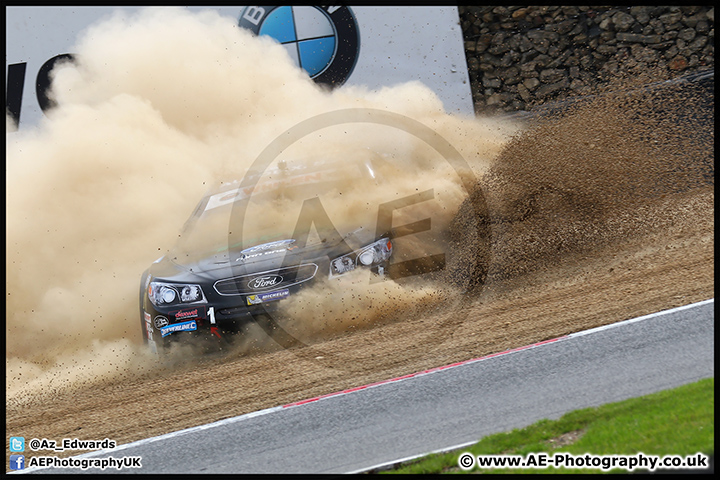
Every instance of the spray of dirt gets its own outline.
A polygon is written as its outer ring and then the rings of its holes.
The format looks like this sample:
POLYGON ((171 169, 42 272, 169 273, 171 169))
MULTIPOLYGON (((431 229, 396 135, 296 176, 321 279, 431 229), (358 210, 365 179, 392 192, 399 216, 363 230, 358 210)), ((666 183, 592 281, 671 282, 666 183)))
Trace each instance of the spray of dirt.
POLYGON ((468 275, 467 264, 481 263, 487 267, 476 277, 484 281, 474 283, 475 291, 494 282, 568 266, 578 257, 598 249, 622 244, 630 239, 657 233, 685 222, 697 222, 700 212, 712 211, 714 180, 714 89, 712 85, 673 82, 640 89, 620 88, 576 105, 561 114, 542 119, 508 143, 461 209, 452 226, 459 258, 453 274, 457 276, 468 275), (468 237, 470 231, 483 231, 491 241, 479 244, 478 236, 468 237), (691 199, 698 192, 705 197, 700 203, 691 199), (695 213, 687 211, 690 205, 695 205, 695 213))
MULTIPOLYGON (((447 253, 447 268, 418 282, 373 284, 360 275, 350 280, 350 288, 338 283, 319 290, 308 290, 292 299, 291 304, 295 317, 283 326, 300 337, 334 334, 399 318, 427 318, 464 308, 471 299, 489 298, 482 292, 495 291, 501 283, 518 291, 545 276, 546 280, 571 267, 586 255, 615 248, 618 254, 628 242, 645 238, 650 245, 654 235, 707 223, 706 214, 713 211, 714 167, 714 142, 713 93, 712 86, 679 82, 639 88, 618 81, 616 89, 578 104, 559 114, 534 119, 505 145, 501 152, 491 160, 471 195, 444 185, 440 174, 433 184, 453 199, 434 205, 441 210, 465 197, 456 215, 435 214, 440 235, 405 246, 405 259, 443 251, 447 253)), ((428 205, 400 220, 399 224, 420 219, 433 208, 428 205)), ((411 185, 430 186, 434 182, 429 179, 411 185)))
MULTIPOLYGON (((53 94, 58 105, 37 129, 22 136, 8 132, 7 173, 6 383, 8 399, 49 394, 58 388, 79 388, 93 382, 115 380, 152 372, 155 364, 139 347, 138 289, 140 273, 174 244, 181 226, 210 183, 226 178, 240 178, 266 145, 295 124, 320 113, 348 108, 376 108, 395 112, 426 124, 457 148, 480 176, 517 127, 503 122, 445 115, 438 97, 421 84, 411 83, 373 92, 354 86, 328 92, 318 87, 291 62, 284 49, 268 38, 258 38, 236 27, 236 19, 223 17, 212 11, 194 15, 180 8, 146 9, 131 17, 121 13, 86 30, 76 44, 77 62, 55 68, 53 94)), ((437 167, 437 154, 417 139, 389 129, 356 127, 325 130, 297 145, 299 152, 327 151, 340 156, 363 150, 388 153, 406 175, 395 180, 391 197, 433 188, 437 194, 433 208, 438 229, 449 222, 465 194, 454 171, 437 167)), ((319 324, 346 328, 346 298, 325 296, 323 309, 334 318, 319 324)), ((341 183, 334 195, 354 199, 344 204, 366 204, 366 213, 375 215, 377 204, 388 200, 386 189, 381 198, 358 196, 341 183)), ((396 299, 395 305, 416 304, 433 295, 417 288, 410 295, 394 284, 380 294, 396 299)), ((322 202, 333 216, 340 215, 332 196, 322 202)), ((370 312, 358 321, 368 323, 375 317, 370 312)))

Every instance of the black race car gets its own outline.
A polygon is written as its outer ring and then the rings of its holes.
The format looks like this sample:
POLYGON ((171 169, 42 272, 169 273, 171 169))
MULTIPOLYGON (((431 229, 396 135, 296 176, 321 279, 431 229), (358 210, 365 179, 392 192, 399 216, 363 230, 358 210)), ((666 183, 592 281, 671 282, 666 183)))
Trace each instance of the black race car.
MULTIPOLYGON (((234 242, 229 234, 238 202, 248 200, 248 190, 236 182, 225 184, 204 196, 183 229, 178 245, 166 255, 157 260, 142 274, 140 286, 140 319, 144 342, 155 352, 161 352, 169 348, 172 342, 181 341, 215 351, 229 346, 243 333, 250 322, 258 323, 269 333, 268 325, 281 304, 300 290, 323 281, 330 281, 357 268, 371 269, 376 275, 384 276, 393 250, 390 234, 377 234, 374 228, 360 228, 342 236, 333 228, 317 230, 318 236, 312 241, 307 238, 288 238, 287 234, 268 230, 241 244, 234 242)), ((271 180, 254 184, 253 197, 271 202, 281 198, 305 199, 314 197, 337 184, 339 174, 377 182, 376 167, 370 162, 351 165, 312 164, 290 169, 284 165, 264 177, 271 180)))

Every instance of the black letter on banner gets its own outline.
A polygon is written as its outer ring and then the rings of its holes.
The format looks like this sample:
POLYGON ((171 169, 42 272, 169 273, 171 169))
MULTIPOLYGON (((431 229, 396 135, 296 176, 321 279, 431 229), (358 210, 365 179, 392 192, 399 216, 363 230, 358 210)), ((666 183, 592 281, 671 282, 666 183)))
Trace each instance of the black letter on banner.
POLYGON ((49 98, 48 94, 51 87, 51 82, 50 73, 57 63, 64 60, 74 61, 74 58, 72 54, 61 54, 53 57, 43 64, 38 73, 36 81, 36 93, 39 105, 43 112, 45 112, 49 109, 56 106, 55 102, 49 98))
POLYGON ((16 131, 19 126, 25 75, 26 67, 26 63, 22 63, 12 64, 8 65, 6 95, 6 111, 13 121, 14 125, 12 131, 16 131))

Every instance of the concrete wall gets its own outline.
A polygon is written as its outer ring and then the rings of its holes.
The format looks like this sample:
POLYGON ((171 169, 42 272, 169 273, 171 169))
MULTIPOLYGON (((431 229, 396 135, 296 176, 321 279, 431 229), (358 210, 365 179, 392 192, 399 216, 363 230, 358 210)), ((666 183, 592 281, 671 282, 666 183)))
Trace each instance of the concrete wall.
POLYGON ((708 6, 460 6, 459 11, 476 114, 485 114, 529 110, 535 105, 579 95, 592 94, 619 83, 649 83, 703 70, 714 69, 714 7, 708 6))

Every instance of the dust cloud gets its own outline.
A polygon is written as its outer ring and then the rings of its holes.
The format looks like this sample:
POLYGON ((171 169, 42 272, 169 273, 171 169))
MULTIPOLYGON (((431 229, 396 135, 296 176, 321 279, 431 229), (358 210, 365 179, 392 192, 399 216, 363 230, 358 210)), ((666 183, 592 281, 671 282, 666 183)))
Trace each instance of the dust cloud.
MULTIPOLYGON (((258 38, 236 27, 236 21, 211 10, 194 14, 180 8, 149 8, 129 17, 121 12, 85 30, 74 47, 76 63, 58 66, 53 73, 53 95, 57 105, 36 129, 22 134, 7 132, 6 363, 7 398, 12 400, 47 395, 60 388, 80 388, 99 381, 115 381, 153 373, 157 363, 141 349, 138 297, 140 273, 172 247, 186 218, 210 185, 228 178, 240 178, 267 144, 297 123, 321 113, 351 108, 371 108, 392 111, 426 125, 456 147, 480 177, 518 127, 512 123, 446 115, 438 98, 426 86, 413 82, 370 92, 360 87, 344 87, 331 92, 320 88, 292 63, 283 47, 266 38, 258 38)), ((383 152, 403 173, 381 192, 389 199, 432 188, 435 200, 429 209, 414 210, 420 219, 433 212, 433 232, 442 232, 466 194, 458 178, 433 149, 411 135, 378 126, 348 125, 319 131, 290 148, 304 154, 321 151, 341 158, 361 152, 383 152)), ((374 218, 378 202, 389 201, 342 185, 322 203, 333 217, 343 213, 336 205, 364 205, 351 218, 374 218), (335 202, 345 194, 345 203, 335 202)), ((402 306, 434 301, 434 292, 413 287, 410 294, 402 285, 386 285, 381 295, 391 295, 402 314, 402 306)), ((349 326, 345 295, 323 298, 327 319, 319 329, 333 321, 342 328, 349 326)), ((283 210, 274 212, 279 219, 294 215, 283 210)), ((272 212, 264 211, 263 218, 273 218, 272 212)))
POLYGON ((712 228, 714 204, 714 92, 712 84, 685 80, 637 86, 617 78, 614 89, 580 101, 550 115, 525 116, 525 126, 506 142, 500 152, 487 163, 471 193, 442 186, 444 177, 413 183, 422 188, 437 187, 454 200, 434 204, 440 208, 462 202, 449 216, 435 212, 440 236, 423 239, 403 252, 411 258, 440 251, 446 252, 446 268, 434 275, 424 275, 421 282, 372 284, 359 275, 351 280, 351 289, 337 284, 323 290, 307 290, 289 301, 294 317, 282 325, 299 338, 332 334, 400 318, 441 318, 468 306, 473 301, 487 301, 494 293, 510 287, 517 294, 535 283, 565 278, 588 256, 619 257, 630 242, 640 242, 652 249, 653 239, 674 232, 712 228))

